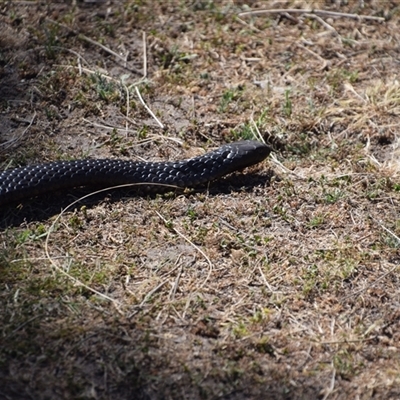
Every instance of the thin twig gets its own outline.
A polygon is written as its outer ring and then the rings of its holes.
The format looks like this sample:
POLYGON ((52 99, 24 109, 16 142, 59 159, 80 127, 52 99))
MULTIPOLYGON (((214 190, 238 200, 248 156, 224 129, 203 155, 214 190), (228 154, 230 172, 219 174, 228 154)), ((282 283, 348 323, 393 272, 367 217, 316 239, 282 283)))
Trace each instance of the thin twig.
MULTIPOLYGON (((102 124, 97 123, 89 120, 85 118, 82 118, 82 122, 83 121, 92 125, 92 126, 104 129, 106 129, 118 131, 125 131, 126 133, 126 128, 120 128, 116 126, 113 126, 102 124)), ((128 132, 137 134, 137 131, 129 130, 128 131, 128 132)))
POLYGON ((154 288, 149 292, 146 295, 143 300, 138 307, 143 307, 144 304, 149 300, 151 296, 155 293, 163 286, 168 282, 168 279, 166 279, 154 288))
POLYGON ((286 167, 279 161, 274 153, 271 153, 270 158, 273 162, 283 170, 283 172, 290 174, 300 179, 305 179, 305 178, 298 174, 292 171, 286 167))
POLYGON ((143 78, 146 78, 147 76, 147 40, 146 33, 147 32, 143 31, 142 40, 143 38, 143 78))
POLYGON ((275 293, 275 292, 268 282, 261 268, 260 263, 256 263, 258 264, 257 266, 258 268, 263 281, 264 281, 265 286, 268 288, 271 293, 275 293))
POLYGON ((253 26, 251 26, 245 21, 241 19, 237 16, 236 19, 236 21, 245 26, 249 28, 250 29, 254 30, 256 32, 262 32, 261 30, 253 26))
POLYGON ((124 89, 125 87, 126 95, 126 114, 125 129, 125 133, 126 137, 128 137, 129 127, 129 122, 128 124, 129 119, 130 103, 130 93, 128 87, 123 83, 122 82, 124 89))
POLYGON ((164 129, 164 126, 155 115, 151 110, 146 104, 143 99, 137 86, 135 86, 135 89, 139 99, 142 104, 148 112, 155 120, 159 126, 163 129, 164 129))
POLYGON ((251 122, 253 125, 256 133, 255 135, 259 141, 263 142, 265 145, 265 141, 255 121, 254 122, 253 113, 251 117, 251 122))
POLYGON ((385 18, 381 17, 377 17, 371 16, 336 12, 324 10, 308 9, 271 9, 269 10, 265 9, 263 10, 257 10, 244 12, 237 14, 241 17, 245 16, 249 16, 268 14, 279 14, 283 13, 304 14, 304 13, 322 15, 341 18, 349 18, 362 20, 366 20, 385 21, 385 18))
POLYGON ((379 223, 380 227, 396 239, 400 245, 400 238, 393 232, 384 226, 383 224, 379 223))
POLYGON ((323 398, 323 400, 325 400, 333 393, 335 384, 336 370, 332 362, 332 366, 333 370, 330 385, 326 390, 325 394, 323 398))
POLYGON ((323 20, 322 18, 315 14, 311 14, 307 13, 303 16, 317 20, 318 22, 330 31, 333 32, 336 36, 340 36, 336 29, 334 28, 323 20))
POLYGON ((119 54, 115 52, 109 48, 98 42, 82 34, 80 34, 79 33, 78 38, 83 40, 86 41, 91 44, 99 47, 108 53, 123 61, 125 65, 126 61, 126 57, 119 54))
POLYGON ((315 341, 318 343, 322 345, 337 345, 335 344, 342 345, 352 343, 362 343, 377 339, 374 337, 368 337, 370 338, 354 339, 350 340, 348 339, 342 340, 322 341, 315 341))
POLYGON ((180 269, 175 280, 174 285, 173 285, 169 295, 169 300, 173 300, 175 297, 176 292, 178 288, 180 280, 183 270, 183 266, 181 263, 180 268, 180 269))
POLYGON ((318 54, 307 47, 302 45, 303 44, 297 43, 297 46, 302 49, 306 51, 312 55, 320 60, 323 64, 319 69, 321 70, 321 71, 325 69, 328 64, 328 61, 326 60, 318 54))

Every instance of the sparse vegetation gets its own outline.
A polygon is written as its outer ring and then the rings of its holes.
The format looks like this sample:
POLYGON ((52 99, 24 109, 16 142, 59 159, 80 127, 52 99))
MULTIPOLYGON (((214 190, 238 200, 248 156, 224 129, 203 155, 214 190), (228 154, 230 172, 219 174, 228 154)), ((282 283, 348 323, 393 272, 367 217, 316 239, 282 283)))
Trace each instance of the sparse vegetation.
POLYGON ((17 204, 0 209, 0 398, 121 399, 395 399, 400 398, 399 353, 400 143, 397 118, 400 114, 399 53, 399 6, 385 2, 288 2, 278 5, 283 9, 321 9, 335 14, 289 12, 245 15, 239 13, 271 7, 267 2, 166 1, 130 0, 105 3, 3 2, 0 17, 0 82, 1 100, 0 169, 58 159, 121 157, 145 161, 188 158, 229 140, 264 139, 273 147, 273 156, 267 162, 198 191, 141 197, 131 196, 131 191, 99 193, 59 213, 83 193, 79 190, 17 204), (349 18, 352 13, 374 18, 349 18), (146 58, 147 75, 142 69, 146 58))

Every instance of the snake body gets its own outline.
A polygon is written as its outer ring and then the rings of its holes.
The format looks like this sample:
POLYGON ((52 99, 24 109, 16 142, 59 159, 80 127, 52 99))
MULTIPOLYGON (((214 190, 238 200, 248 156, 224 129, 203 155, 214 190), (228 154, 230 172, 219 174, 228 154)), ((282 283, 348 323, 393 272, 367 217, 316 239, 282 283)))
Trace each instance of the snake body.
POLYGON ((59 161, 27 166, 7 170, 0 172, 0 206, 8 203, 17 202, 27 198, 77 187, 86 186, 104 187, 135 183, 145 184, 144 190, 153 192, 162 190, 161 184, 171 185, 182 188, 192 188, 214 180, 230 173, 258 163, 266 158, 270 152, 270 148, 260 142, 247 140, 223 145, 215 150, 200 156, 185 160, 173 162, 139 162, 111 159, 89 159, 70 161, 59 161))

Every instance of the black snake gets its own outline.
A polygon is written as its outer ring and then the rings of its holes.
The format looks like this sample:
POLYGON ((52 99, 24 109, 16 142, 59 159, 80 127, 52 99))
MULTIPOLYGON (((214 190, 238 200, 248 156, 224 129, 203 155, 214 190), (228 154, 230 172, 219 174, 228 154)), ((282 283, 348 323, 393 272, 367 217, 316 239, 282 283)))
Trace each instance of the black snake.
POLYGON ((109 159, 92 159, 69 161, 59 161, 28 166, 5 170, 0 173, 0 206, 5 204, 48 193, 83 186, 105 187, 135 183, 145 184, 145 191, 162 191, 161 184, 170 185, 182 188, 192 188, 214 180, 230 173, 258 163, 266 158, 270 152, 270 148, 260 142, 247 140, 226 144, 213 151, 191 159, 173 162, 139 162, 109 159))

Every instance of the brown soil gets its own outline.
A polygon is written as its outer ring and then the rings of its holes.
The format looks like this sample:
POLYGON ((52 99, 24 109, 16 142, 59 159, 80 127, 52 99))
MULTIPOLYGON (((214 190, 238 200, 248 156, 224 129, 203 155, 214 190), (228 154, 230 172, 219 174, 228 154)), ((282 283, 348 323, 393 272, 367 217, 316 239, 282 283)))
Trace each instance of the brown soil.
POLYGON ((66 2, 0 1, 0 169, 59 159, 111 157, 152 160, 180 159, 194 156, 223 143, 243 138, 264 139, 275 151, 268 161, 201 190, 145 198, 125 192, 104 192, 84 199, 61 212, 82 194, 80 190, 14 204, 0 210, 0 399, 400 399, 400 217, 399 145, 400 87, 398 77, 400 54, 400 5, 395 1, 257 2, 196 0, 142 1, 86 1, 66 2), (240 14, 261 9, 281 9, 275 13, 240 14), (154 118, 140 101, 139 92, 154 118))

